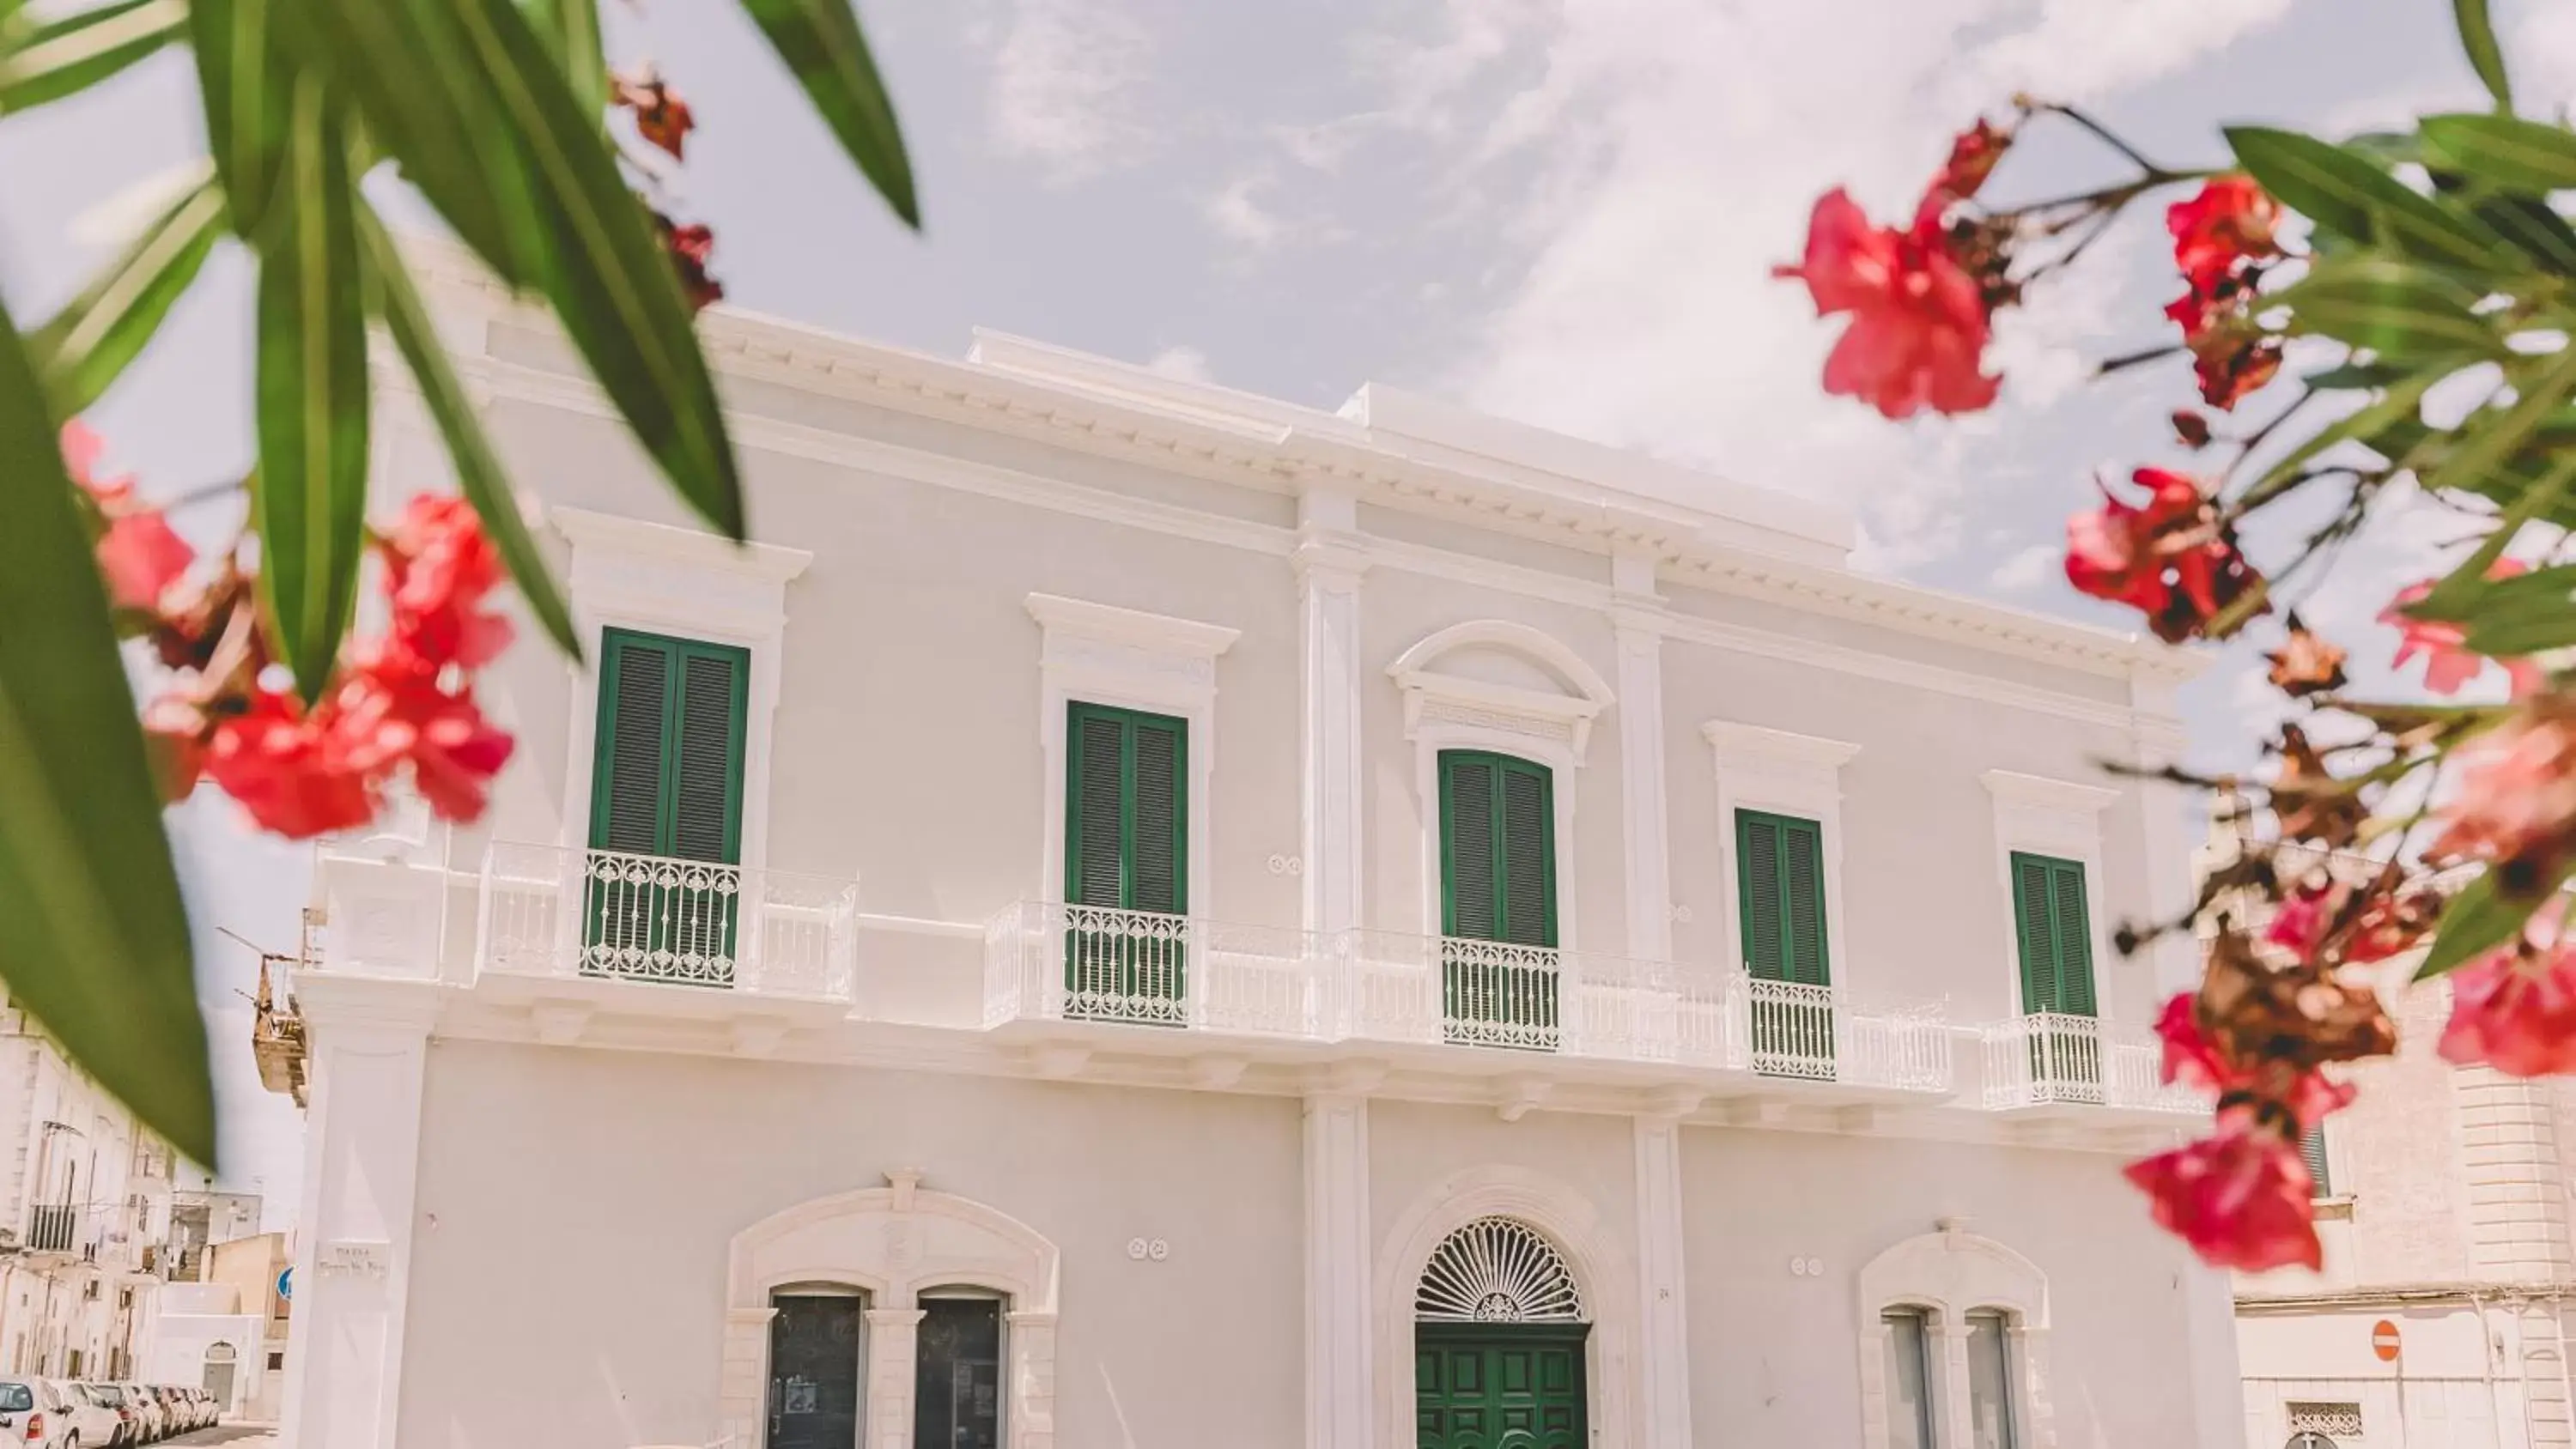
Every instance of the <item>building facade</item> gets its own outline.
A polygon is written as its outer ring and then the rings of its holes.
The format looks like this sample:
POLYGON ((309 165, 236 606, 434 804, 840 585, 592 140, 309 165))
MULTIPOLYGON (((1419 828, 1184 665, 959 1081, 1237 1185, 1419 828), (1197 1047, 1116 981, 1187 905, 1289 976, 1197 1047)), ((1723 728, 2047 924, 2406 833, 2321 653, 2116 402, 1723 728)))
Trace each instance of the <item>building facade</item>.
MULTIPOLYGON (((2359 1096, 2308 1140, 2324 1267, 2239 1276, 2236 1295, 2248 1449, 2552 1449, 2571 1444, 2570 1297, 2576 1295, 2576 1232, 2571 1232, 2568 1167, 2576 1148, 2576 1085, 2561 1079, 2518 1080, 2484 1067, 2454 1068, 2435 1051, 2451 1005, 2444 984, 2413 985, 2419 954, 2389 962, 2380 985, 2402 1035, 2397 1057, 2360 1064, 2350 1073, 2359 1096)), ((2328 867, 2365 876, 2375 863, 2335 860, 2328 867)), ((2212 842, 2214 858, 2232 849, 2223 831, 2212 842)))
POLYGON ((138 1125, 126 1108, 78 1068, 24 1011, 0 995, 0 1371, 79 1378, 131 1377, 148 1346, 173 1182, 173 1151, 138 1125))
MULTIPOLYGON (((576 666, 529 635, 478 687, 521 744, 480 827, 447 832, 408 810, 318 859, 321 945, 293 980, 293 1042, 274 1074, 311 1092, 285 1433, 305 1449, 527 1444, 1392 1449, 1479 1444, 1987 1449, 2232 1443, 2240 1406, 2226 1285, 2156 1231, 2116 1169, 2205 1110, 2157 1084, 2151 1009, 2190 961, 2117 961, 2114 922, 2179 907, 2191 880, 2175 802, 2093 763, 2170 759, 2185 663, 2158 647, 1857 575, 1842 514, 1371 386, 1333 414, 988 335, 956 363, 719 312, 704 319, 749 483, 757 542, 737 550, 686 524, 557 334, 455 265, 433 260, 441 324, 498 447, 533 490, 585 644, 576 666)), ((440 483, 440 452, 406 381, 379 380, 379 501, 440 483)))

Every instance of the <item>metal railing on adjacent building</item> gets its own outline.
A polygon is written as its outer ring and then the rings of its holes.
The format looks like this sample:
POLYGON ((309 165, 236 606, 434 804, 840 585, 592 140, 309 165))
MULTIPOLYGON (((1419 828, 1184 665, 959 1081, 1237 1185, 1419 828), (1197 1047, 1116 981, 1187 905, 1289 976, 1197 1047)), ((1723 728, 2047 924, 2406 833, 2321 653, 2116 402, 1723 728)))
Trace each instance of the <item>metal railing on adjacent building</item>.
POLYGON ((2161 1048, 2149 1033, 2112 1025, 2090 1016, 2039 1012, 1988 1025, 1982 1033, 1985 1104, 1990 1110, 2014 1110, 2066 1105, 2187 1113, 2205 1113, 2209 1104, 2201 1094, 2162 1082, 2161 1048))
POLYGON ((856 882, 727 864, 573 847, 495 842, 487 852, 482 878, 478 960, 483 969, 520 975, 602 977, 810 998, 849 999, 855 977, 856 882))
POLYGON ((997 915, 986 927, 985 1025, 1024 1020, 1109 1021, 1326 1042, 1363 1041, 1553 1053, 1603 1060, 1695 1066, 1907 1091, 1946 1092, 1951 1081, 1950 1033, 1936 1004, 1890 1010, 1857 1000, 1840 988, 1758 980, 1724 969, 1457 937, 1365 930, 1329 934, 1213 922, 1199 918, 1025 901, 997 915))

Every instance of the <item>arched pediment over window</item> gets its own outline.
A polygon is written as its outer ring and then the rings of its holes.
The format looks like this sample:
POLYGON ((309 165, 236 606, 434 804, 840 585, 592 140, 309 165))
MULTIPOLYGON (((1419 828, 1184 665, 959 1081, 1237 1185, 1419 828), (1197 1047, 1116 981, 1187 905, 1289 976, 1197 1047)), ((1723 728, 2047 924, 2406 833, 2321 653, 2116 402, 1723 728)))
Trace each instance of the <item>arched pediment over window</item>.
POLYGON ((1982 1332, 1989 1351, 2005 1355, 2002 1380, 2017 1442, 2032 1449, 2056 1449, 2051 1403, 2048 1343, 2049 1297, 2046 1275, 2030 1259, 2000 1242, 1970 1232, 1954 1220, 1944 1220, 1936 1231, 1902 1240, 1878 1254, 1857 1273, 1860 1371, 1865 1449, 1885 1449, 1896 1440, 1891 1436, 1890 1312, 1918 1321, 1926 1345, 1923 1368, 1943 1443, 1971 1443, 1975 1394, 1971 1386, 1970 1353, 1975 1336, 1982 1332))
POLYGON ((1567 644, 1532 626, 1498 618, 1451 625, 1415 643, 1386 668, 1404 695, 1408 736, 1418 735, 1426 724, 1468 724, 1531 737, 1536 742, 1554 745, 1580 763, 1594 718, 1613 701, 1613 693, 1600 674, 1567 644))

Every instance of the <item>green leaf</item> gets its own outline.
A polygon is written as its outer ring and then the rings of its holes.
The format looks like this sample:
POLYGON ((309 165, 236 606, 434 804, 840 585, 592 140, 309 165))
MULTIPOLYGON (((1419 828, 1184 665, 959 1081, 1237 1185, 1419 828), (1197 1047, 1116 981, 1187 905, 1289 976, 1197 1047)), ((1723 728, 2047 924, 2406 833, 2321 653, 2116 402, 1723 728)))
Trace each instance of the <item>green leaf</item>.
POLYGON ((2239 125, 2225 132, 2240 165, 2282 203, 2310 218, 2319 227, 2357 241, 2388 246, 2416 258, 2454 267, 2489 270, 2506 261, 2502 239, 2481 223, 2405 186, 2374 160, 2302 133, 2239 125))
POLYGON ((2428 116, 2419 123, 2426 145, 2435 156, 2495 186, 2537 195, 2576 186, 2576 135, 2561 127, 2502 114, 2469 113, 2428 116))
POLYGON ((2463 487, 2515 456, 2543 425, 2576 394, 2576 343, 2547 359, 2548 366, 2535 377, 2514 379, 2519 394, 2512 406, 2499 414, 2480 414, 2459 428, 2459 441, 2446 458, 2420 480, 2427 490, 2463 487))
POLYGON ((531 0, 530 7, 537 20, 540 37, 545 39, 563 67, 578 103, 588 112, 604 119, 611 91, 596 0, 531 0))
POLYGON ((187 0, 118 0, 40 25, 0 55, 0 116, 20 113, 79 92, 151 56, 183 30, 187 22, 187 0))
MULTIPOLYGON (((348 4, 337 0, 278 0, 307 59, 328 69, 338 94, 364 119, 368 139, 393 160, 443 218, 504 282, 515 288, 534 286, 546 270, 548 240, 519 126, 492 94, 473 40, 452 0, 378 0, 348 4)), ((584 127, 605 135, 595 112, 584 127)))
POLYGON ((2512 939, 2539 904, 2549 898, 2550 890, 2539 891, 2524 899, 2511 898, 2499 889, 2492 871, 2474 878, 2446 904, 2436 927, 2436 936, 2414 978, 2420 981, 2440 976, 2512 939))
POLYGON ((379 312, 416 381, 445 440, 464 496, 473 504, 537 619, 561 648, 579 660, 582 650, 568 609, 522 517, 505 474, 465 390, 436 334, 435 324, 392 239, 371 207, 360 205, 357 222, 379 312))
POLYGON ((2454 0, 2455 21, 2462 44, 2472 67, 2495 100, 2498 112, 2510 112, 2513 104, 2509 79, 2504 60, 2488 16, 2488 0, 2454 0))
POLYGON ((188 926, 131 692, 101 581, 37 378, 5 310, 0 310, 0 617, 20 622, 0 631, 0 820, 0 975, 71 1057, 191 1159, 213 1166, 216 1135, 203 1017, 195 1001, 188 926))
POLYGON ((190 0, 190 34, 210 148, 226 196, 232 227, 245 238, 254 234, 262 224, 279 175, 287 125, 291 64, 275 35, 276 0, 190 0))
POLYGON ((2515 659, 2576 645, 2576 607, 2571 607, 2569 599, 2562 595, 2551 610, 2528 609, 2468 626, 2462 646, 2478 654, 2494 659, 2515 659))
POLYGON ((850 0, 742 0, 745 8, 793 73, 844 148, 900 218, 917 229, 920 223, 914 181, 894 110, 878 74, 850 0))
POLYGON ((2305 279, 2262 303, 2291 307, 2296 331, 2333 337, 2350 345, 2399 359, 2466 354, 2500 355, 2506 348, 2492 327, 2473 312, 2479 295, 2438 272, 2393 259, 2364 255, 2319 261, 2305 279))
POLYGON ((2294 483, 2300 471, 2311 459, 2344 442, 2370 443, 2386 430, 2415 420, 2424 394, 2437 382, 2457 369, 2454 363, 2436 363, 2387 388, 2384 395, 2343 418, 2324 426, 2288 452, 2233 501, 2238 509, 2257 507, 2294 483))
POLYGON ((628 189, 603 131, 588 118, 524 17, 510 0, 413 0, 449 6, 467 30, 496 115, 505 118, 525 149, 550 239, 544 285, 565 327, 601 385, 684 499, 728 537, 741 539, 746 529, 739 479, 711 377, 701 354, 673 260, 658 239, 641 202, 628 189))
POLYGON ((2576 231, 2540 197, 2507 193, 2479 196, 2470 201, 2472 214, 2525 254, 2542 269, 2563 276, 2576 276, 2576 231))
POLYGON ((2481 579, 2478 590, 2444 601, 2428 597, 2406 607, 2408 616, 2424 620, 2479 625, 2519 622, 2537 613, 2565 611, 2576 592, 2576 565, 2558 565, 2500 579, 2481 579))
POLYGON ((210 172, 156 220, 88 289, 40 327, 29 340, 57 416, 73 416, 93 405, 151 340, 177 300, 190 287, 223 230, 225 199, 210 172))
POLYGON ((2410 376, 2408 369, 2385 363, 2346 363, 2305 375, 2302 379, 2311 389, 2321 391, 2359 389, 2375 389, 2392 385, 2410 376))
POLYGON ((363 289, 353 212, 359 198, 347 169, 343 126, 320 77, 307 70, 293 80, 292 115, 274 226, 263 240, 257 303, 256 391, 259 475, 253 490, 253 519, 261 540, 260 582, 278 650, 307 700, 318 699, 329 678, 353 608, 363 549, 369 403, 363 289))

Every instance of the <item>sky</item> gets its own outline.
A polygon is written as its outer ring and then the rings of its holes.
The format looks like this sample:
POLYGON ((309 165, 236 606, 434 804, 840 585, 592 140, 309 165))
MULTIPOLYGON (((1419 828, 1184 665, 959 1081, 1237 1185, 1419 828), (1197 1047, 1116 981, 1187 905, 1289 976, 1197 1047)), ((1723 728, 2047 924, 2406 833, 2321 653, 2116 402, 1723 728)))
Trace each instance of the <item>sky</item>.
MULTIPOLYGON (((927 225, 911 235, 877 203, 735 6, 609 0, 617 59, 654 59, 701 122, 669 190, 684 217, 711 223, 731 305, 935 353, 961 355, 980 325, 1327 408, 1374 379, 1855 510, 1865 570, 2126 630, 2135 619, 2073 595, 2059 572, 2065 515, 2089 499, 2092 476, 2187 463, 2162 420, 2190 391, 2179 360, 2092 380, 2091 361, 2167 341, 2158 309, 2176 292, 2159 217, 2146 209, 1998 328, 2005 396, 1987 415, 1896 425, 1817 386, 1835 332, 1767 268, 1797 255, 1813 198, 1839 183, 1882 218, 1908 208, 1959 126, 2019 91, 2082 105, 2168 166, 2221 162, 2218 124, 2249 120, 2351 134, 2426 111, 2484 108, 2439 0, 1307 0, 860 0, 910 142, 927 225)), ((202 140, 186 61, 166 55, 83 97, 0 123, 0 295, 27 326, 71 295, 202 140)), ((218 1075, 225 1180, 268 1189, 270 1225, 283 1224, 301 1162, 297 1113, 258 1088, 247 1048, 254 955, 213 932, 226 926, 273 950, 292 950, 307 868, 302 851, 242 831, 228 802, 208 791, 174 813, 218 1075)), ((248 265, 220 254, 153 350, 89 418, 148 495, 175 496, 240 473, 249 458, 248 265)), ((2371 623, 2395 581, 2427 573, 2455 537, 2435 515, 2402 507, 2359 539, 2303 611, 2353 648, 2360 683, 2381 684, 2394 638, 2371 623)), ((2553 114, 2576 96, 2576 8, 2559 0, 2493 0, 2527 114, 2553 114)), ((2270 712, 2247 650, 2224 653, 2185 702, 2198 762, 2241 765, 2270 712)), ((2063 129, 2031 135, 1988 192, 2003 203, 2121 178, 2119 158, 2063 129)), ((228 538, 239 510, 217 503, 178 519, 203 544, 228 538)))

